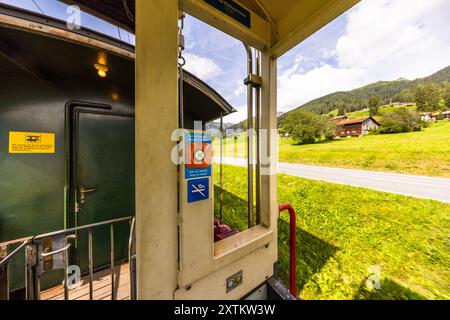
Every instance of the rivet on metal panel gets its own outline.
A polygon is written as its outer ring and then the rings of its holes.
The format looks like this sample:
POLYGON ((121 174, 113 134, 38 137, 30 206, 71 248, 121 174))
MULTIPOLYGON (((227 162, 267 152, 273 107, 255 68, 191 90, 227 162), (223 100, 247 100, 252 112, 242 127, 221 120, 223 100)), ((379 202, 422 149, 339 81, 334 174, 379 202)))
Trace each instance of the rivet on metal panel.
POLYGON ((243 272, 242 270, 226 279, 226 292, 228 293, 232 291, 241 285, 242 285, 243 281, 243 272))

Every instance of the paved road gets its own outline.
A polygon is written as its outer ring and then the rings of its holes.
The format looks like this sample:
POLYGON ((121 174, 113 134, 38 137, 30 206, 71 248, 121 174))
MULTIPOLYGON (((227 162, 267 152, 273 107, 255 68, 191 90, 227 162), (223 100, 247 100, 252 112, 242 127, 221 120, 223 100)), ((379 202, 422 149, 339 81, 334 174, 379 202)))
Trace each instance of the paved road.
MULTIPOLYGON (((418 176, 370 171, 345 169, 294 164, 284 163, 279 163, 278 173, 281 173, 310 179, 367 188, 375 190, 410 196, 421 198, 430 199, 450 203, 450 179, 418 176)), ((239 166, 246 166, 246 159, 224 158, 224 164, 229 164, 239 166)), ((220 160, 216 158, 215 161, 220 160)))

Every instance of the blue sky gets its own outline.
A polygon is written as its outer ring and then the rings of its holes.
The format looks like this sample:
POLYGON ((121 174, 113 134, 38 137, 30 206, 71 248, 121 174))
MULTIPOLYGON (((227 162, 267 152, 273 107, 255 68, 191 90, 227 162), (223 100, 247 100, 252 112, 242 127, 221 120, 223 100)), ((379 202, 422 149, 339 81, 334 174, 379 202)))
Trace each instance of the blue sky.
MULTIPOLYGON (((336 91, 349 90, 381 80, 395 80, 401 77, 412 79, 427 76, 445 67, 450 65, 450 20, 448 16, 450 9, 450 0, 363 0, 356 6, 281 57, 278 62, 278 110, 285 111, 295 108, 311 100, 336 91)), ((192 17, 187 16, 185 30, 186 38, 186 68, 209 84, 226 98, 239 112, 228 117, 224 121, 237 122, 246 118, 246 91, 242 81, 246 75, 246 56, 242 43, 192 17)), ((89 15, 83 14, 82 25, 102 32, 114 37, 127 41, 134 43, 134 37, 126 32, 89 15)), ((35 0, 36 4, 47 14, 63 19, 67 17, 66 6, 55 0, 35 0)), ((0 0, 7 3, 20 6, 36 12, 40 11, 32 0, 0 0)))
MULTIPOLYGON (((377 81, 388 80, 396 80, 400 78, 414 79, 430 75, 450 64, 450 20, 448 16, 450 9, 450 0, 364 0, 349 11, 336 19, 281 57, 278 62, 278 110, 288 111, 316 98, 338 91, 348 91, 377 81)), ((236 114, 229 116, 226 121, 235 122, 246 118, 246 92, 242 82, 245 76, 245 53, 241 43, 190 16, 186 22, 187 42, 187 68, 214 87, 240 111, 236 114)))
MULTIPOLYGON (((46 15, 58 18, 62 20, 66 20, 68 16, 67 9, 67 5, 55 0, 34 0, 34 2, 31 0, 0 0, 0 2, 15 6, 38 13, 43 13, 46 15)), ((118 28, 102 20, 82 12, 81 20, 84 27, 95 30, 99 30, 103 33, 115 38, 120 39, 126 42, 134 43, 134 36, 125 31, 118 28)))
MULTIPOLYGON (((186 51, 187 69, 197 75, 221 93, 240 112, 229 117, 228 121, 236 122, 244 119, 246 115, 246 89, 243 82, 247 72, 246 65, 246 55, 243 44, 237 40, 220 31, 215 29, 192 17, 187 17, 186 24, 186 51)), ((324 59, 322 54, 317 56, 316 52, 330 52, 335 46, 340 34, 343 34, 346 19, 344 14, 329 25, 283 56, 279 61, 279 74, 286 74, 293 66, 300 53, 309 59, 303 59, 301 67, 295 72, 307 72, 324 62, 332 64, 336 64, 335 58, 331 56, 324 59)))

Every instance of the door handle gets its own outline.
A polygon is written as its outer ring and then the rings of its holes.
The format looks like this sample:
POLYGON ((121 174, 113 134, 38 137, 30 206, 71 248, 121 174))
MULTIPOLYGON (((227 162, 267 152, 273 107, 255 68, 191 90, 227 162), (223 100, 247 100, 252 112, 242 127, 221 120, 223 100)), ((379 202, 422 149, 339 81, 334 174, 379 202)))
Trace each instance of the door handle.
POLYGON ((80 190, 80 203, 83 204, 86 202, 86 194, 89 193, 95 192, 98 190, 96 189, 86 189, 83 187, 81 187, 80 190))

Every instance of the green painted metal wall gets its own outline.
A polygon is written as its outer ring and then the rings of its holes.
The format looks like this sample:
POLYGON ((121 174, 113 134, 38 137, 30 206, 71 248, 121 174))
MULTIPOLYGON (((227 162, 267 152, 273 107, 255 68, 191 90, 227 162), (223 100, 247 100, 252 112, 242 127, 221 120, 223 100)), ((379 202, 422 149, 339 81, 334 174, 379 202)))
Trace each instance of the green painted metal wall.
MULTIPOLYGON (((133 98, 134 76, 133 63, 129 62, 129 73, 123 76, 127 85, 121 88, 119 100, 114 100, 111 93, 117 91, 117 84, 105 79, 91 77, 78 79, 65 76, 53 77, 50 83, 35 78, 9 65, 8 73, 2 73, 1 68, 10 62, 0 59, 0 242, 3 242, 53 231, 65 229, 65 205, 64 201, 65 175, 65 104, 71 100, 110 104, 114 113, 133 114, 133 98), (56 133, 56 154, 8 154, 9 131, 56 133)), ((11 266, 13 288, 23 286, 23 257, 18 256, 11 266)))

